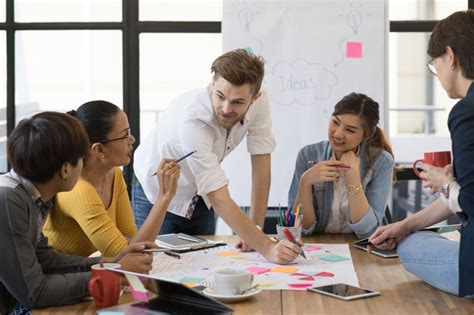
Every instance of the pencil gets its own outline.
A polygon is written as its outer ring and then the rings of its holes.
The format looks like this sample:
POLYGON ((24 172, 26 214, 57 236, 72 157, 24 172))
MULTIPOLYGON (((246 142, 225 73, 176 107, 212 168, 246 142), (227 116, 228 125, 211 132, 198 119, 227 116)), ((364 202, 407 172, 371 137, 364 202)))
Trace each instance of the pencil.
MULTIPOLYGON (((176 164, 177 163, 185 159, 196 152, 198 150, 194 150, 192 151, 187 154, 176 160, 176 164)), ((155 173, 151 175, 151 177, 156 176, 157 173, 155 171, 155 173)))

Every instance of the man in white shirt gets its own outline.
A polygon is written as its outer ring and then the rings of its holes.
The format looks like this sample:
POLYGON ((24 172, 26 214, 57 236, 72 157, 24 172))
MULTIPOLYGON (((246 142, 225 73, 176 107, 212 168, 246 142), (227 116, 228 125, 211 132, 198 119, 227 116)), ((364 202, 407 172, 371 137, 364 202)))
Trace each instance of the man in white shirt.
POLYGON ((212 82, 207 88, 189 91, 177 97, 160 117, 159 122, 153 131, 142 141, 135 154, 134 171, 139 183, 134 181, 132 200, 137 226, 141 225, 151 209, 151 203, 156 201, 159 191, 158 182, 153 175, 156 171, 160 160, 167 157, 177 159, 193 151, 197 151, 180 162, 181 173, 176 194, 170 205, 161 229, 160 234, 181 232, 192 234, 214 234, 215 226, 214 210, 243 240, 243 249, 253 248, 273 262, 282 263, 292 262, 301 249, 296 245, 287 241, 274 242, 255 226, 263 226, 268 199, 270 184, 270 155, 275 147, 275 140, 272 134, 270 109, 267 96, 260 89, 264 73, 264 64, 262 59, 242 49, 238 49, 224 54, 216 59, 211 66, 211 71, 214 75, 212 82), (231 197, 228 190, 228 182, 220 163, 242 140, 247 135, 247 148, 251 156, 252 170, 252 189, 250 219, 244 214, 231 197))

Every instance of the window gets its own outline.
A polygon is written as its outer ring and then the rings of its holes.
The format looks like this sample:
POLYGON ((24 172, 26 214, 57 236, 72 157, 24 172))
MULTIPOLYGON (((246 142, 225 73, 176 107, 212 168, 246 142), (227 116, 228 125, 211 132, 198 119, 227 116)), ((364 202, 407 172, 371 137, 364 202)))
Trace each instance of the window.
POLYGON ((221 34, 167 34, 159 33, 147 34, 140 35, 140 107, 141 111, 140 118, 140 134, 145 136, 156 122, 159 114, 176 96, 185 91, 205 86, 211 82, 211 76, 210 67, 213 60, 221 54, 221 34))
POLYGON ((223 0, 206 0, 202 1, 190 0, 140 0, 139 20, 144 21, 222 21, 222 12, 223 0))
POLYGON ((6 0, 0 0, 0 23, 2 23, 6 21, 6 0))
POLYGON ((122 21, 122 13, 121 0, 15 0, 15 22, 88 22, 99 21, 103 22, 118 21, 122 21))
POLYGON ((467 9, 467 0, 391 0, 387 1, 389 6, 389 20, 439 20, 456 11, 467 9))
POLYGON ((16 35, 16 63, 15 67, 16 79, 16 91, 15 95, 17 120, 30 116, 35 112, 47 110, 64 111, 75 109, 84 102, 96 99, 104 99, 121 106, 122 102, 122 62, 121 31, 104 31, 68 30, 66 31, 19 31, 16 35))

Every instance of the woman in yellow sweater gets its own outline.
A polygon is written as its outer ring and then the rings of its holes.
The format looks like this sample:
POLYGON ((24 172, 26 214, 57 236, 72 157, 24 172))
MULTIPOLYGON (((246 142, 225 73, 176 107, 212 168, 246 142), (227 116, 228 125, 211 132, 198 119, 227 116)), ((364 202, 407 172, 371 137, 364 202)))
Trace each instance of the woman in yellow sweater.
POLYGON ((129 244, 141 241, 154 241, 160 229, 169 204, 176 192, 177 183, 180 173, 180 167, 174 160, 163 159, 157 169, 157 178, 159 182, 160 192, 149 215, 140 230, 136 229, 126 186, 120 167, 129 164, 135 139, 131 133, 127 115, 115 105, 105 101, 92 101, 82 105, 76 110, 68 113, 78 118, 84 126, 88 134, 90 142, 90 149, 85 159, 81 177, 74 189, 68 192, 58 194, 55 201, 55 210, 50 212, 43 229, 44 234, 48 237, 50 245, 58 251, 76 255, 87 256, 98 250, 105 256, 114 256, 129 244))

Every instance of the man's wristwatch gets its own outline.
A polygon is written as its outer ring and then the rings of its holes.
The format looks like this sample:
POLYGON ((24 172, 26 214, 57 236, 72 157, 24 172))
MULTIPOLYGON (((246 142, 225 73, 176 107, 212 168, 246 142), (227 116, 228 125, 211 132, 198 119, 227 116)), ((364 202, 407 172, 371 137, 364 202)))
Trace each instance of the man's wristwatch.
POLYGON ((445 182, 444 182, 441 187, 441 192, 446 199, 449 199, 449 187, 451 183, 451 181, 449 180, 445 182))

